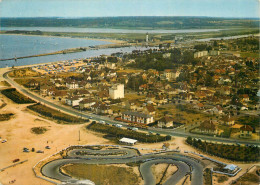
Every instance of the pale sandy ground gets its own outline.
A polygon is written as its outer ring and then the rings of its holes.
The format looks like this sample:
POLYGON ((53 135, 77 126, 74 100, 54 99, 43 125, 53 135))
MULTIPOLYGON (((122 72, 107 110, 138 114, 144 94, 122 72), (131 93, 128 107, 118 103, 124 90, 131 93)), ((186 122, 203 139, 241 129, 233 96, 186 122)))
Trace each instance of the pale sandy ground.
MULTIPOLYGON (((160 183, 159 182, 161 179, 164 172, 169 164, 164 163, 160 164, 152 165, 152 171, 156 179, 156 183, 160 183)), ((162 183, 163 183, 177 171, 179 169, 176 166, 171 164, 167 170, 167 171, 162 181, 162 183)))
POLYGON ((1 96, 8 105, 1 109, 0 110, 1 113, 13 113, 16 115, 10 120, 1 122, 0 136, 3 139, 7 139, 7 143, 0 143, 0 168, 3 168, 12 164, 12 160, 18 158, 22 161, 28 159, 28 162, 10 168, 0 173, 0 182, 3 184, 9 184, 9 181, 16 179, 15 185, 45 185, 52 184, 48 182, 35 177, 31 168, 40 160, 70 145, 81 144, 108 144, 108 141, 100 137, 85 130, 83 125, 60 125, 48 120, 41 118, 26 111, 25 110, 26 105, 18 105, 13 103, 8 99, 1 96), (43 126, 49 129, 45 134, 37 135, 31 133, 30 129, 36 126, 43 126), (23 147, 26 147, 30 149, 34 147, 37 150, 43 150, 44 154, 32 152, 28 153, 22 153, 23 147), (78 141, 78 135, 80 129, 81 131, 81 142, 78 141), (51 148, 50 150, 44 149, 48 144, 51 148), (41 122, 37 119, 43 120, 41 122))

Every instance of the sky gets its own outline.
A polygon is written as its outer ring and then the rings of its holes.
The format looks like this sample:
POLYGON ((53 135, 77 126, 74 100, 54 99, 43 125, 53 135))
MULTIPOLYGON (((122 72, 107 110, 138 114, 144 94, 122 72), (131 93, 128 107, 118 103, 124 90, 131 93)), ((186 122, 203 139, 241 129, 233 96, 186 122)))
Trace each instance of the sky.
POLYGON ((220 17, 259 18, 260 16, 260 0, 0 0, 0 17, 99 17, 122 16, 197 16, 220 17))

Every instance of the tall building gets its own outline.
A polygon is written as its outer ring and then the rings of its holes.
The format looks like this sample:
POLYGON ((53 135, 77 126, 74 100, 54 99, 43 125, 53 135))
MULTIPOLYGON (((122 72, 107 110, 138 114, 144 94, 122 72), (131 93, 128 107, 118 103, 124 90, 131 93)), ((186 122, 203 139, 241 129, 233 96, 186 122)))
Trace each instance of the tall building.
POLYGON ((109 89, 109 94, 110 98, 115 99, 124 98, 124 84, 115 84, 110 88, 109 89))

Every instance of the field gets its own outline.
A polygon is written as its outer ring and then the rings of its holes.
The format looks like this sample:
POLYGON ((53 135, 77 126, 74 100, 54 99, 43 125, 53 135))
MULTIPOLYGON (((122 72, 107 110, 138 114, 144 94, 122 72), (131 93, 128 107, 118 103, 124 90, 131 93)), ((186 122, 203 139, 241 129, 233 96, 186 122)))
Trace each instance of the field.
POLYGON ((9 89, 3 90, 0 92, 10 99, 16 103, 21 104, 35 103, 35 101, 21 94, 17 91, 16 90, 15 88, 11 88, 9 89))
POLYGON ((58 120, 58 123, 71 124, 81 124, 85 122, 86 122, 86 120, 74 117, 51 108, 50 108, 38 103, 27 107, 27 108, 36 112, 42 115, 53 119, 58 120))
POLYGON ((174 122, 177 122, 190 125, 197 123, 198 123, 204 120, 209 119, 206 115, 200 113, 192 110, 190 110, 184 106, 180 104, 173 104, 175 105, 169 104, 171 105, 163 105, 159 107, 158 106, 158 110, 156 113, 156 117, 160 118, 161 117, 166 114, 172 115, 174 119, 174 122))
POLYGON ((108 165, 76 164, 72 164, 61 167, 63 168, 60 169, 67 174, 73 177, 75 177, 81 179, 88 179, 92 181, 97 185, 116 185, 120 184, 135 185, 139 184, 139 180, 138 176, 131 167, 123 167, 116 165, 108 165))
POLYGON ((25 69, 21 69, 15 70, 9 73, 10 78, 11 77, 16 77, 14 78, 21 77, 36 77, 40 75, 40 74, 34 71, 30 68, 23 68, 25 69))

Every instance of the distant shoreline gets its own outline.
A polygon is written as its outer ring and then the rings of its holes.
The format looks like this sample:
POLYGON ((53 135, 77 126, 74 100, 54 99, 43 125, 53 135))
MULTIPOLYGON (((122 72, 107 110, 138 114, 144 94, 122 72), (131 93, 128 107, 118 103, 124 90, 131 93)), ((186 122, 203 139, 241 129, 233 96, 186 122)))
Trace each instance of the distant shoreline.
POLYGON ((103 41, 110 42, 115 44, 119 44, 126 43, 126 41, 119 40, 109 39, 104 39, 90 38, 84 37, 86 38, 78 37, 73 37, 67 36, 69 37, 64 36, 44 35, 29 34, 25 34, 9 33, 3 33, 3 31, 0 31, 0 35, 11 35, 26 36, 31 36, 46 37, 64 38, 79 39, 91 40, 98 41, 103 41))

